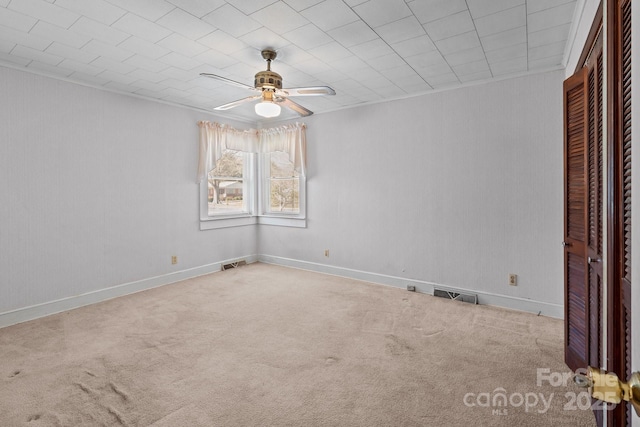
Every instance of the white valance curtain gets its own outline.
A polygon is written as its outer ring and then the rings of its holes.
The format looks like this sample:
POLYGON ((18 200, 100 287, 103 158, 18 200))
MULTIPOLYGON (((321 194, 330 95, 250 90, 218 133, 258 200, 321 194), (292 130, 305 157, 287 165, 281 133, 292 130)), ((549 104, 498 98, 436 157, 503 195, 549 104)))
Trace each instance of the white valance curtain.
POLYGON ((205 179, 208 173, 215 168, 217 160, 221 157, 223 149, 228 149, 245 152, 269 152, 280 151, 288 153, 290 159, 294 165, 295 170, 302 176, 306 176, 306 125, 301 123, 273 128, 256 130, 252 129, 241 131, 227 125, 206 121, 199 121, 198 125, 200 129, 199 136, 199 146, 198 183, 205 179))

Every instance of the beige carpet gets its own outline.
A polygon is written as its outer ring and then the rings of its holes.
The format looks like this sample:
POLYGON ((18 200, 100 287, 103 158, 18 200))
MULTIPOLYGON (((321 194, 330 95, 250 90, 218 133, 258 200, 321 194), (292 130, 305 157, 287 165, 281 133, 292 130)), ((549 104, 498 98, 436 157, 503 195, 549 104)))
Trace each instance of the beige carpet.
POLYGON ((537 368, 548 369, 550 374, 569 371, 563 362, 562 321, 519 312, 450 301, 393 288, 299 270, 263 264, 255 264, 181 282, 0 330, 0 426, 9 426, 349 426, 525 426, 594 425, 590 411, 578 409, 581 398, 571 402, 571 394, 582 391, 570 386, 537 385, 537 368), (507 395, 506 407, 496 398, 500 391, 507 395), (552 401, 547 411, 544 402, 552 401))

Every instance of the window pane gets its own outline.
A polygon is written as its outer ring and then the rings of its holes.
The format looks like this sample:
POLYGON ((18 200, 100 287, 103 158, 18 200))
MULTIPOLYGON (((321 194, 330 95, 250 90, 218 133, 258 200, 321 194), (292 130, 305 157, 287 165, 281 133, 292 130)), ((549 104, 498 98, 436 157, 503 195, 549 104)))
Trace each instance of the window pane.
POLYGON ((243 196, 244 192, 244 182, 243 178, 244 164, 244 153, 228 150, 223 152, 222 157, 217 161, 216 166, 208 175, 208 214, 211 215, 246 211, 245 201, 243 196))
POLYGON ((295 172, 293 163, 290 161, 287 153, 280 152, 270 153, 270 172, 269 187, 270 195, 269 210, 272 212, 295 213, 299 213, 299 184, 300 186, 299 174, 295 172))

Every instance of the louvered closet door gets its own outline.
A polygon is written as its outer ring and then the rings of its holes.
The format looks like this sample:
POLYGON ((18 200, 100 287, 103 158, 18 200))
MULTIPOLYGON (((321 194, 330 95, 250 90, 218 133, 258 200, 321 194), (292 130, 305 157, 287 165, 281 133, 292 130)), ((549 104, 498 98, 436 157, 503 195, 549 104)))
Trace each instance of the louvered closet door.
MULTIPOLYGON (((628 378, 631 373, 631 353, 632 349, 631 334, 631 295, 632 291, 631 274, 631 138, 631 83, 631 0, 617 0, 612 2, 614 8, 610 13, 613 17, 612 33, 613 43, 611 51, 612 97, 611 103, 613 116, 609 148, 612 154, 612 174, 613 198, 609 213, 612 223, 610 228, 611 240, 609 248, 611 272, 608 279, 611 283, 611 290, 609 297, 612 302, 609 308, 612 313, 611 326, 608 331, 610 335, 608 365, 621 377, 628 378)), ((615 426, 630 426, 634 411, 629 404, 621 404, 619 410, 614 411, 607 424, 615 426)))
MULTIPOLYGON (((603 59, 603 35, 601 31, 595 42, 591 53, 586 62, 586 66, 588 70, 587 91, 588 120, 587 143, 587 230, 587 272, 589 292, 588 304, 589 308, 589 365, 595 367, 603 366, 602 360, 603 348, 603 307, 602 303, 604 290, 603 233, 603 215, 604 211, 603 190, 603 151, 604 143, 603 126, 604 122, 603 111, 604 102, 603 59)), ((603 425, 603 411, 594 411, 598 426, 603 425)))
POLYGON ((587 113, 588 117, 587 132, 587 230, 587 272, 589 287, 589 366, 602 367, 602 311, 604 274, 603 261, 603 136, 603 86, 603 55, 602 32, 595 43, 592 53, 587 62, 588 75, 587 86, 587 113))
POLYGON ((565 215, 564 257, 565 269, 565 362, 573 370, 587 366, 589 361, 589 290, 586 267, 587 211, 587 137, 588 125, 587 84, 588 69, 584 68, 564 82, 564 140, 565 198, 564 203, 565 215))

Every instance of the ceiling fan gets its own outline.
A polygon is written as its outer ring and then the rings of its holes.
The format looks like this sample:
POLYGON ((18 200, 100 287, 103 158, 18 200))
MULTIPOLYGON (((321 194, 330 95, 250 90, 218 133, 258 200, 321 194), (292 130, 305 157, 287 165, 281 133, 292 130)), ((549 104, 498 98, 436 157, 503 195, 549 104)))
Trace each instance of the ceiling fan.
POLYGON ((289 99, 289 97, 304 96, 312 96, 335 95, 335 91, 331 88, 327 86, 322 86, 291 88, 282 89, 282 77, 277 73, 271 70, 271 62, 276 58, 277 54, 274 50, 268 49, 264 49, 261 53, 267 64, 267 70, 256 73, 253 87, 218 75, 206 73, 201 73, 200 76, 210 77, 231 85, 261 93, 213 108, 220 111, 228 110, 248 102, 252 102, 261 99, 255 106, 256 114, 266 118, 279 116, 281 110, 280 104, 287 107, 303 117, 313 114, 313 112, 299 104, 289 99))

